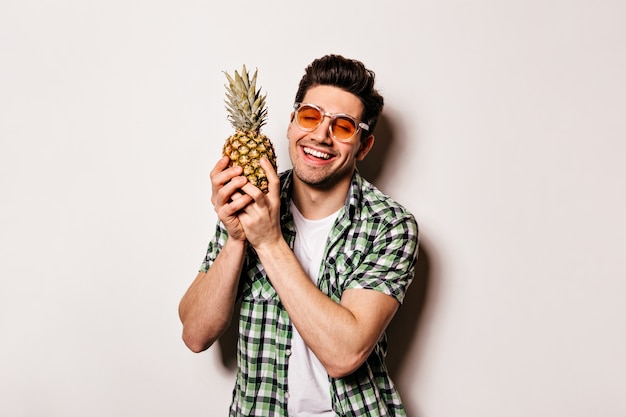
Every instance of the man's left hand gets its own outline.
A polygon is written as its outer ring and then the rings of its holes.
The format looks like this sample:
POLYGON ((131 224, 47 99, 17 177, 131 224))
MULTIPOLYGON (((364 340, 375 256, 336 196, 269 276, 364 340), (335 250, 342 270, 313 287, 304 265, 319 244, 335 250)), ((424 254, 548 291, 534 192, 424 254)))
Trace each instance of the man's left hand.
POLYGON ((248 182, 240 189, 254 200, 239 212, 238 216, 248 241, 253 247, 258 248, 264 245, 269 245, 283 239, 280 223, 280 180, 272 165, 266 158, 261 158, 261 166, 266 173, 268 180, 268 193, 264 193, 257 187, 248 182))

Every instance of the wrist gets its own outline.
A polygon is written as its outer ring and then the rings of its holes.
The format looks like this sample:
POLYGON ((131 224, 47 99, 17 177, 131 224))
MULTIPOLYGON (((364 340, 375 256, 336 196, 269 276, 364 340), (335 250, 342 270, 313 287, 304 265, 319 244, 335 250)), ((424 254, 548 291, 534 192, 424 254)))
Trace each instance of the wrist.
POLYGON ((224 245, 224 248, 228 247, 229 249, 236 250, 245 250, 247 248, 248 242, 244 237, 244 239, 240 239, 230 236, 229 235, 224 245))
POLYGON ((280 258, 283 251, 292 252, 282 236, 280 237, 274 240, 267 240, 260 244, 256 245, 252 245, 255 251, 259 257, 262 262, 266 258, 280 258))

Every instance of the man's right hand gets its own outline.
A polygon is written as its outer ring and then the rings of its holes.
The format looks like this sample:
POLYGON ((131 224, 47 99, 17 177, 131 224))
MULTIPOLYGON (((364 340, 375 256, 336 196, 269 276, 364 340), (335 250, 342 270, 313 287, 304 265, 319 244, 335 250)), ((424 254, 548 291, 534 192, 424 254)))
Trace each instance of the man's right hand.
POLYGON ((248 182, 246 177, 242 176, 242 168, 238 166, 228 167, 229 158, 225 156, 220 159, 211 172, 212 193, 211 200, 218 217, 225 227, 230 237, 237 240, 246 241, 245 233, 237 216, 238 212, 252 202, 252 198, 239 190, 248 182))

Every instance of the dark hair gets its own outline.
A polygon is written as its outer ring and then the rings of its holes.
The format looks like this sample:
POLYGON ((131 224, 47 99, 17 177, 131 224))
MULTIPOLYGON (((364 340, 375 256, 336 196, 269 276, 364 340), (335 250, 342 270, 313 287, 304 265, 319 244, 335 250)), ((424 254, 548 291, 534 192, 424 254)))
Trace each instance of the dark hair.
MULTIPOLYGON (((373 133, 378 117, 382 111, 384 103, 384 99, 374 87, 375 77, 374 72, 366 68, 363 63, 357 60, 344 58, 343 56, 330 54, 314 60, 305 70, 305 74, 300 81, 294 102, 301 102, 309 89, 319 85, 335 86, 355 95, 360 99, 363 105, 362 121, 370 126, 368 134, 373 133)), ((362 132, 361 138, 365 137, 362 132)))

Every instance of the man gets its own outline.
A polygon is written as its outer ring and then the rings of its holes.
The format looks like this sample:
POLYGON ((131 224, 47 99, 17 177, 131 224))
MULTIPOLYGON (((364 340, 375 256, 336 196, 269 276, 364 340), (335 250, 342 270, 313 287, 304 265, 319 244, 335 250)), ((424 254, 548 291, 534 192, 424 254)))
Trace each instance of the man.
POLYGON ((183 340, 192 351, 199 352, 208 348, 223 334, 230 322, 237 299, 241 298, 239 317, 238 369, 230 412, 230 416, 404 416, 405 410, 385 367, 386 341, 385 330, 397 310, 412 279, 418 249, 418 230, 414 217, 401 206, 384 195, 359 175, 355 162, 364 159, 374 144, 373 130, 383 107, 383 99, 374 88, 374 74, 360 62, 335 55, 329 55, 315 60, 307 67, 296 95, 296 101, 287 132, 292 169, 277 176, 266 159, 261 162, 270 182, 267 195, 247 181, 239 167, 227 168, 228 158, 221 158, 211 173, 212 201, 220 221, 199 273, 180 303, 180 316, 183 323, 183 340))

